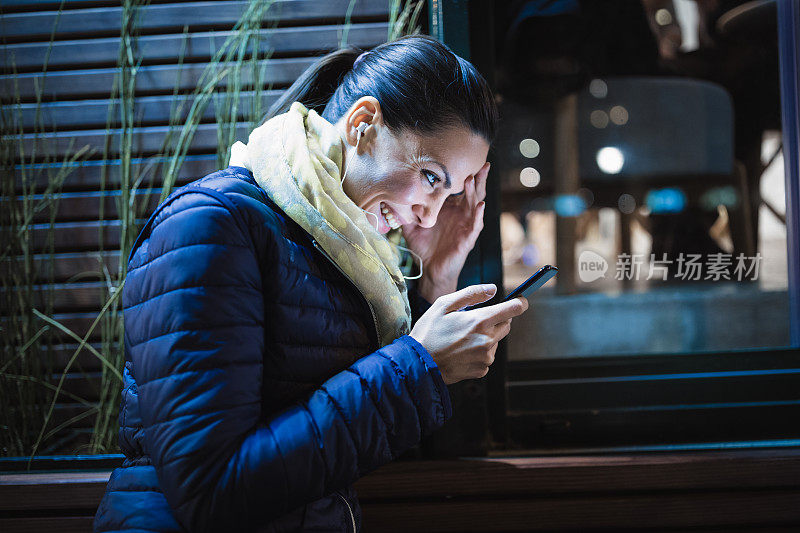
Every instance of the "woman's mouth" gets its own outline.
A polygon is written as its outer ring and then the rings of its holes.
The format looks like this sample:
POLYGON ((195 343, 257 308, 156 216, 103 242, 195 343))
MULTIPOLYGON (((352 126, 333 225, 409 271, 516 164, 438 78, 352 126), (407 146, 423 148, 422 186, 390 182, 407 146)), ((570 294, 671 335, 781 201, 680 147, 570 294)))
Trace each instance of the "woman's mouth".
POLYGON ((380 204, 380 210, 384 222, 388 228, 395 229, 399 228, 401 226, 401 222, 396 214, 389 206, 382 202, 380 204))

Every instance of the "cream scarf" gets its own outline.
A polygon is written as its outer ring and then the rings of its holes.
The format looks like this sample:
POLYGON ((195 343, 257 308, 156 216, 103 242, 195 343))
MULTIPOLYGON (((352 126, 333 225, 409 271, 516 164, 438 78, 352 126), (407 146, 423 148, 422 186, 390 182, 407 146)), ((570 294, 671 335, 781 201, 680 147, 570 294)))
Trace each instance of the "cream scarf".
POLYGON ((343 142, 335 126, 299 102, 294 102, 288 112, 276 116, 252 131, 246 144, 237 141, 232 147, 230 165, 244 167, 252 172, 257 183, 286 214, 308 232, 365 296, 375 315, 381 347, 410 331, 410 310, 405 282, 400 270, 397 250, 372 226, 363 211, 344 193, 341 183, 341 172, 343 164, 343 142))

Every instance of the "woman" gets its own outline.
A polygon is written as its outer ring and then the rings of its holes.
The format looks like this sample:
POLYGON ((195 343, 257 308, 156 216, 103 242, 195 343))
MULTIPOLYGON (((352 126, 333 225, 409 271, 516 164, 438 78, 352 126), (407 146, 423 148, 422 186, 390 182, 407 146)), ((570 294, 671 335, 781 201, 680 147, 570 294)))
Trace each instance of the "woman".
POLYGON ((473 67, 432 38, 414 35, 384 44, 367 53, 348 48, 327 55, 309 69, 272 108, 266 121, 232 149, 231 166, 174 191, 151 216, 131 252, 124 295, 126 366, 120 418, 120 445, 126 457, 123 467, 114 471, 95 520, 95 531, 358 531, 360 510, 351 484, 361 476, 398 456, 445 422, 452 412, 446 384, 486 375, 499 340, 508 333, 511 319, 528 307, 523 299, 474 310, 459 311, 494 296, 494 285, 477 285, 454 292, 459 272, 482 227, 488 149, 496 128, 497 113, 489 87, 473 67), (392 229, 401 229, 411 249, 421 257, 423 274, 409 295, 396 252, 384 235, 392 229))

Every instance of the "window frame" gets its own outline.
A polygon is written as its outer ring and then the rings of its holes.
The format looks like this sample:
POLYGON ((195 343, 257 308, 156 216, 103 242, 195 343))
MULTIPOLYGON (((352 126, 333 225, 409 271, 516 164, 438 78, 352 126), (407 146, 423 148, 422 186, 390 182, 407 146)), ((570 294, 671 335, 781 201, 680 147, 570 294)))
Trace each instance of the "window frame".
MULTIPOLYGON (((784 160, 786 168, 787 226, 791 347, 772 349, 750 349, 682 354, 572 358, 532 361, 507 361, 505 346, 501 346, 490 376, 484 381, 485 405, 464 400, 464 387, 450 387, 458 408, 452 426, 465 426, 468 420, 475 424, 483 420, 495 449, 506 448, 506 452, 555 453, 659 449, 800 446, 800 427, 791 421, 800 420, 800 391, 800 362, 800 146, 800 101, 797 96, 800 85, 800 6, 790 0, 778 0, 784 160), (549 408, 518 410, 514 406, 527 397, 532 402, 547 396, 549 408), (694 398, 696 403, 685 402, 684 398, 694 398), (582 392, 589 396, 575 397, 582 392)), ((451 47, 455 53, 472 62, 493 86, 494 59, 493 0, 443 2, 428 0, 430 34, 451 47)), ((502 283, 499 225, 500 180, 488 180, 486 227, 467 263, 459 286, 480 282, 502 283)), ((479 441, 460 446, 469 450, 480 448, 479 441)))

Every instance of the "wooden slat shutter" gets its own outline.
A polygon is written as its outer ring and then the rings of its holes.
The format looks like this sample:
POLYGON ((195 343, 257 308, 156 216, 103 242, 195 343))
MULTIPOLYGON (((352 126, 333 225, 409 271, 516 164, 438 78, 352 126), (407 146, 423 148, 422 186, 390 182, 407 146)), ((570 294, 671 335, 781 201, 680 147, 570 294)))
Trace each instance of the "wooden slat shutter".
MULTIPOLYGON (((118 103, 112 109, 113 89, 120 72, 118 61, 123 9, 119 3, 106 0, 3 0, 0 10, 0 65, 0 90, 4 115, 13 119, 5 125, 3 143, 12 143, 17 154, 13 172, 17 196, 23 193, 23 177, 40 200, 49 180, 47 169, 57 169, 80 148, 87 146, 90 152, 71 165, 54 208, 54 228, 47 209, 34 214, 30 224, 35 275, 34 304, 44 307, 45 295, 52 303, 52 317, 83 337, 109 294, 101 275, 103 266, 113 273, 119 265, 120 225, 115 198, 119 196, 122 128, 118 103)), ((134 177, 148 169, 155 180, 151 189, 142 185, 136 197, 142 207, 140 222, 156 207, 162 191, 158 173, 151 170, 164 160, 165 137, 178 133, 192 102, 192 94, 208 65, 248 8, 246 1, 174 1, 152 0, 139 10, 134 60, 139 64, 133 97, 134 127, 131 133, 131 170, 134 177)), ((255 118, 247 115, 257 97, 264 112, 315 59, 339 47, 346 33, 346 42, 368 49, 388 40, 391 0, 330 0, 274 0, 266 10, 257 29, 258 65, 261 69, 259 91, 255 91, 252 64, 242 66, 235 138, 245 141, 255 118)), ((220 107, 231 104, 221 88, 206 105, 177 177, 176 187, 219 169, 217 120, 220 107)), ((102 367, 97 359, 83 352, 65 380, 64 390, 91 402, 99 401, 97 382, 102 367)), ((77 345, 65 335, 54 350, 55 382, 77 345)), ((61 395, 51 428, 84 408, 61 395)), ((99 327, 89 339, 97 349, 102 349, 99 327)), ((92 417, 76 421, 73 426, 90 428, 92 417)), ((9 266, 0 264, 0 273, 9 266)))

